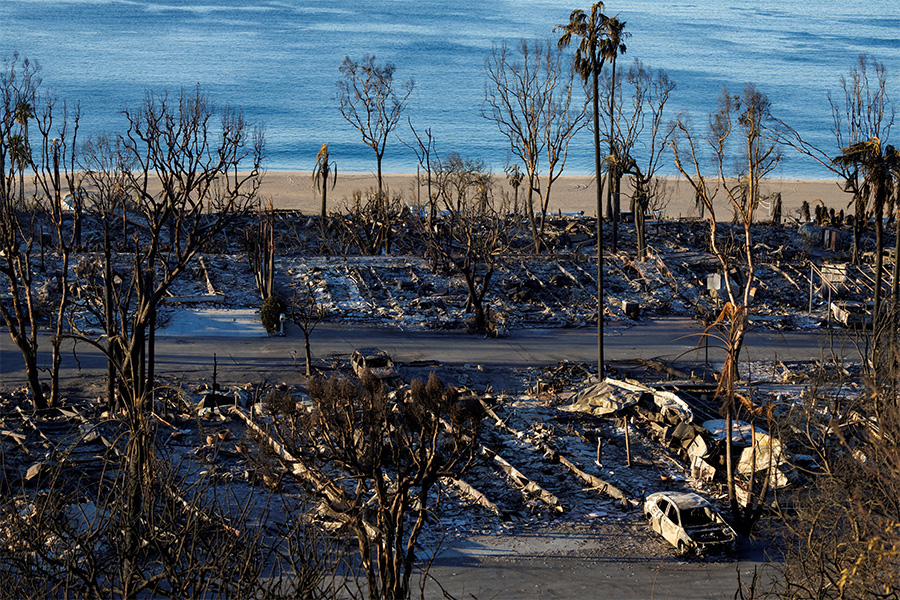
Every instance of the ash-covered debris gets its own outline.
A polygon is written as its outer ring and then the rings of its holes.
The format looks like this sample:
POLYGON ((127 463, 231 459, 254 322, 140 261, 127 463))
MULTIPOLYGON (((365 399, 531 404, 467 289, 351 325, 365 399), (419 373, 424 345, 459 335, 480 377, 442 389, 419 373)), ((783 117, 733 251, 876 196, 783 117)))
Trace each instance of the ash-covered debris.
MULTIPOLYGON (((322 245, 318 219, 295 211, 276 211, 278 226, 275 238, 275 288, 286 299, 310 282, 327 320, 389 324, 412 330, 468 328, 472 320, 465 281, 427 254, 428 245, 412 220, 395 222, 392 254, 362 255, 352 244, 339 247, 322 245)), ((576 215, 559 215, 547 220, 547 254, 528 254, 526 232, 519 232, 493 272, 485 299, 491 331, 500 335, 514 328, 583 327, 597 323, 595 218, 576 215)), ((604 319, 626 325, 645 316, 679 315, 713 319, 726 299, 722 290, 709 290, 709 275, 725 276, 716 257, 708 252, 708 224, 693 218, 648 222, 649 251, 645 260, 636 259, 633 227, 619 227, 619 249, 605 248, 604 281, 605 290, 604 319)), ((827 320, 829 300, 858 301, 866 298, 865 270, 847 266, 844 246, 824 243, 822 227, 807 223, 798 226, 761 223, 753 226, 755 269, 751 319, 756 326, 779 329, 807 329, 827 320), (845 266, 837 282, 832 275, 832 263, 845 266)), ((159 312, 162 323, 168 313, 188 304, 229 308, 258 308, 261 300, 244 248, 244 233, 253 221, 235 223, 201 254, 185 277, 177 278, 159 312)), ((100 257, 97 251, 75 254, 69 279, 76 305, 98 295, 100 257)), ((717 232, 724 239, 739 239, 742 234, 733 224, 720 223, 717 232)), ((127 279, 131 264, 126 252, 121 252, 113 270, 127 279)), ((49 277, 45 294, 58 293, 58 282, 49 277)), ((99 227, 92 215, 86 215, 85 230, 99 227)), ((735 270, 727 276, 739 284, 742 275, 735 270)), ((96 235, 85 238, 99 243, 96 235)))
MULTIPOLYGON (((483 374, 476 365, 461 367, 428 362, 395 365, 402 376, 434 370, 454 377, 457 394, 483 404, 486 415, 477 431, 478 453, 459 479, 439 482, 440 507, 419 543, 426 548, 476 534, 516 534, 547 525, 590 529, 614 522, 630 527, 642 519, 640 507, 646 495, 661 490, 696 491, 717 502, 724 498, 724 442, 709 422, 717 417, 713 385, 695 381, 668 382, 655 385, 629 380, 606 380, 604 389, 629 400, 599 414, 591 408, 589 389, 597 383, 590 366, 566 361, 546 368, 511 369, 504 381, 519 381, 506 392, 493 392, 487 386, 466 387, 462 373, 483 374)), ((227 386, 205 383, 185 390, 164 392, 156 400, 151 417, 159 447, 170 453, 187 483, 212 482, 238 497, 249 497, 254 488, 269 490, 288 501, 323 487, 306 476, 302 462, 315 455, 291 456, 280 449, 291 428, 289 416, 308 413, 316 404, 301 388, 278 384, 227 386)), ((124 450, 125 414, 109 414, 98 399, 49 418, 27 416, 27 393, 20 391, 0 398, 0 422, 4 446, 3 487, 27 500, 42 480, 58 472, 60 465, 75 466, 83 479, 70 483, 70 489, 97 484, 124 450)), ((775 404, 790 400, 776 394, 803 393, 804 383, 814 375, 814 365, 775 363, 753 365, 758 397, 768 395, 775 404)), ((753 436, 738 436, 734 456, 739 473, 749 474, 760 465, 761 456, 771 457, 777 467, 785 461, 779 442, 757 426, 755 455, 746 449, 753 448, 753 436)), ((635 527, 629 541, 648 554, 671 553, 644 528, 635 527)), ((340 532, 343 525, 319 506, 309 517, 340 532)), ((332 357, 332 369, 352 377, 350 356, 332 357)), ((780 487, 790 486, 796 473, 780 469, 773 481, 780 487)))

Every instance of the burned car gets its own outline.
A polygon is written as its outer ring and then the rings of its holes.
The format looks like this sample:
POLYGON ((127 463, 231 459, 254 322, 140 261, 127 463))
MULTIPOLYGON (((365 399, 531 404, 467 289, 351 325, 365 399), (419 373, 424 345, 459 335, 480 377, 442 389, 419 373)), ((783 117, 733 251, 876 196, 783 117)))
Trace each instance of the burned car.
POLYGON ((374 348, 362 348, 354 351, 351 357, 351 365, 354 372, 358 377, 362 377, 364 372, 367 371, 377 379, 388 380, 395 378, 398 375, 394 369, 393 362, 390 355, 385 351, 374 348))
POLYGON ((712 507, 707 500, 695 493, 673 492, 659 492, 648 495, 644 505, 644 512, 651 529, 659 534, 677 549, 678 553, 682 555, 694 552, 699 553, 707 553, 732 549, 736 539, 736 533, 712 507))

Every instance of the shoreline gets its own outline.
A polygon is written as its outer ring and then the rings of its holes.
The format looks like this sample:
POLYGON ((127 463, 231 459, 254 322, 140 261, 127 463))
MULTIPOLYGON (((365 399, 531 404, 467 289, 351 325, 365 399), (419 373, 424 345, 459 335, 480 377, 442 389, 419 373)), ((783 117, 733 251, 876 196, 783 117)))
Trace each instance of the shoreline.
MULTIPOLYGON (((842 190, 837 180, 776 178, 764 180, 761 187, 764 194, 782 193, 782 218, 797 217, 803 200, 810 202, 811 212, 817 202, 830 209, 847 211, 852 197, 842 190)), ((314 188, 311 173, 299 171, 266 171, 261 175, 260 194, 264 200, 271 200, 276 209, 300 210, 305 213, 316 214, 321 210, 321 198, 314 188)), ((563 175, 553 184, 548 212, 579 213, 591 216, 596 214, 594 176, 563 175)), ((355 191, 375 190, 376 176, 370 173, 339 173, 335 186, 328 190, 328 210, 332 211, 344 206, 355 191)), ((670 198, 662 213, 668 218, 697 216, 693 201, 693 191, 683 178, 663 177, 670 198)), ((391 173, 382 175, 386 186, 392 194, 400 194, 408 204, 422 203, 427 195, 424 185, 416 186, 416 173, 391 173)), ((724 194, 720 193, 716 202, 717 220, 731 220, 731 211, 724 194)), ((495 195, 503 191, 512 194, 506 175, 495 175, 495 195)), ((628 210, 630 187, 623 181, 622 210, 628 210)), ((757 209, 758 218, 765 220, 770 216, 767 207, 763 205, 757 209)), ((519 198, 521 203, 523 194, 520 187, 519 198)))

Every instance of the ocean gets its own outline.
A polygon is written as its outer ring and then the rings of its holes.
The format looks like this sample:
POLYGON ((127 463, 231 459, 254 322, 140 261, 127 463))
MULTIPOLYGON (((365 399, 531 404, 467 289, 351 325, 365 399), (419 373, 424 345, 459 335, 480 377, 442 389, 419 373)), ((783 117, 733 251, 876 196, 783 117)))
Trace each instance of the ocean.
MULTIPOLYGON (((275 0, 252 2, 245 0, 1 0, 0 5, 0 57, 8 58, 15 52, 41 64, 42 89, 69 103, 81 103, 83 136, 124 132, 123 108, 138 106, 147 92, 198 86, 218 104, 239 107, 250 121, 265 126, 268 170, 312 170, 319 146, 327 142, 339 172, 375 172, 374 154, 339 113, 336 83, 344 56, 359 60, 366 54, 396 65, 395 80, 413 79, 416 85, 400 126, 387 144, 384 172, 415 172, 417 159, 401 141, 412 142, 405 116, 420 130, 431 127, 440 155, 452 152, 484 160, 498 174, 510 160, 509 145, 494 123, 482 117, 486 59, 495 43, 558 36, 553 27, 567 22, 572 9, 591 7, 557 0, 458 0, 450 3, 425 0, 275 0)), ((687 111, 696 124, 704 124, 723 86, 736 93, 751 81, 770 98, 773 112, 817 145, 836 151, 828 93, 840 96, 840 79, 864 52, 887 66, 891 97, 900 104, 900 2, 895 0, 788 2, 784 0, 681 1, 633 0, 605 3, 605 13, 626 21, 627 51, 620 65, 637 58, 650 68, 666 70, 677 86, 667 108, 670 117, 687 111)), ((570 145, 566 174, 590 174, 593 168, 591 136, 585 128, 570 145)), ((828 178, 827 170, 788 151, 775 177, 828 178)))

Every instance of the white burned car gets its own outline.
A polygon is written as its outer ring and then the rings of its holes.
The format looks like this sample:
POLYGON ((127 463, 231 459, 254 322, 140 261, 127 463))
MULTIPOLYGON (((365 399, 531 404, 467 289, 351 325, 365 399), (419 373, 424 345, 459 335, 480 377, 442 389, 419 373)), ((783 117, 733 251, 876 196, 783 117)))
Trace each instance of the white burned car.
POLYGON ((677 549, 679 554, 687 554, 691 552, 706 553, 732 549, 736 538, 735 532, 712 507, 707 500, 695 493, 673 492, 657 492, 648 496, 644 505, 644 512, 651 529, 659 534, 677 549))
POLYGON ((351 365, 354 372, 358 377, 362 377, 364 372, 368 371, 373 376, 377 379, 384 380, 390 380, 397 376, 391 356, 387 352, 374 348, 362 348, 354 351, 351 357, 351 365))

